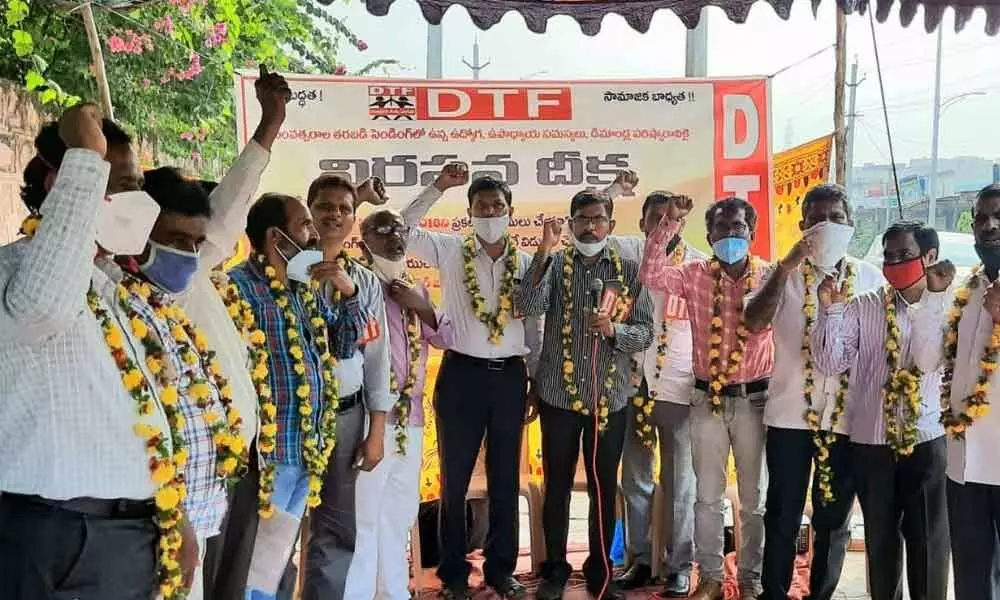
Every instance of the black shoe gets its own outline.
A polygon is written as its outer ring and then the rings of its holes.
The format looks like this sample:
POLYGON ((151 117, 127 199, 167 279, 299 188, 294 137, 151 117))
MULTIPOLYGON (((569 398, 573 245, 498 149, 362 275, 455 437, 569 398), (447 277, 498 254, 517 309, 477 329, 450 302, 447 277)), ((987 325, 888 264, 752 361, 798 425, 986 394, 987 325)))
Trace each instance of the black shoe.
POLYGON ((538 600, 562 600, 565 584, 563 583, 558 583, 548 579, 543 579, 537 590, 535 595, 538 600))
POLYGON ((626 595, 623 590, 613 583, 609 583, 601 595, 601 585, 595 586, 587 585, 587 591, 593 596, 595 600, 626 600, 626 595))
POLYGON ((507 578, 496 581, 487 581, 487 585, 493 589, 500 597, 510 600, 523 600, 527 595, 527 590, 519 581, 512 576, 508 576, 507 578))
POLYGON ((650 566, 638 563, 631 566, 622 576, 616 579, 614 583, 623 590, 630 590, 642 588, 649 586, 652 582, 652 575, 650 566))
POLYGON ((666 598, 688 598, 690 594, 690 575, 678 573, 668 576, 665 586, 661 595, 666 598))
POLYGON ((463 585, 447 586, 443 587, 438 596, 444 600, 471 600, 472 596, 467 584, 463 585))

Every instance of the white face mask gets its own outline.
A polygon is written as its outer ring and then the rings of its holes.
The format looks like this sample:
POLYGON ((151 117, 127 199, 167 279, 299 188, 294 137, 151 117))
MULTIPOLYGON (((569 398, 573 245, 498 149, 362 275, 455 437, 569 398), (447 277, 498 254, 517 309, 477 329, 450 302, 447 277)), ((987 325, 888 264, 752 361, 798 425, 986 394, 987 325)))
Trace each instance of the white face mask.
POLYGON ((491 244, 497 242, 503 237, 507 230, 510 217, 507 215, 496 217, 472 217, 472 224, 477 235, 484 241, 491 244))
POLYGON ((312 280, 309 271, 312 266, 323 261, 323 252, 316 250, 302 250, 289 259, 287 263, 286 270, 288 278, 292 280, 307 284, 312 280))
POLYGON ((825 221, 815 225, 803 233, 803 237, 809 238, 812 244, 811 257, 813 263, 828 274, 832 273, 837 263, 845 256, 849 245, 854 233, 854 228, 849 225, 825 221))
POLYGON ((371 267, 373 272, 385 283, 391 283, 397 280, 402 279, 406 272, 406 261, 405 257, 398 260, 392 260, 373 254, 371 256, 371 267))
POLYGON ((576 250, 585 257, 591 257, 601 252, 606 246, 608 241, 607 237, 597 242, 583 242, 577 239, 575 235, 572 235, 573 244, 576 250))
POLYGON ((142 253, 160 212, 160 207, 150 195, 142 191, 128 191, 107 196, 99 208, 96 241, 105 250, 113 254, 127 256, 138 255, 142 253))

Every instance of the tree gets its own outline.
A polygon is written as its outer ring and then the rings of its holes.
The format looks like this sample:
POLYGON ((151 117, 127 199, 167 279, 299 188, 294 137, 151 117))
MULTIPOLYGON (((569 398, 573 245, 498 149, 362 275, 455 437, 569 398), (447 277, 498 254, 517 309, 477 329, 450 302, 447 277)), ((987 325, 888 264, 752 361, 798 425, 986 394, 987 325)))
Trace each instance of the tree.
POLYGON ((973 222, 971 210, 963 210, 960 214, 955 227, 957 232, 966 233, 972 233, 972 222, 973 222))
MULTIPOLYGON (((94 2, 95 20, 102 38, 107 73, 117 118, 160 155, 205 162, 230 161, 236 148, 233 91, 235 70, 264 64, 279 71, 346 75, 349 69, 337 58, 344 43, 364 52, 368 45, 313 0, 163 0, 146 3, 127 11, 114 8, 122 2, 94 2)), ((4 22, 0 24, 0 77, 23 83, 26 89, 38 93, 43 104, 69 106, 83 98, 96 100, 98 93, 86 33, 79 18, 56 3, 8 0, 4 22)), ((397 65, 396 60, 380 59, 352 71, 356 76, 397 65)))

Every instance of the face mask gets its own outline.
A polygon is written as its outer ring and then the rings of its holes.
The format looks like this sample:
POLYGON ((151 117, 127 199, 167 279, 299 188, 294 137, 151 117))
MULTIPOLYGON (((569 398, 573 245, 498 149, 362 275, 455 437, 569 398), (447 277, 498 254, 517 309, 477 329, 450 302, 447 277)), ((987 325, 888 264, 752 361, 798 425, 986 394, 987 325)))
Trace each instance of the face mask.
POLYGON ((141 254, 145 248, 148 238, 160 212, 160 208, 153 198, 143 191, 128 191, 108 196, 98 209, 98 216, 96 242, 105 250, 114 255, 132 256, 141 254))
POLYGON ((979 244, 975 244, 975 250, 980 259, 985 267, 992 269, 997 269, 1000 265, 1000 246, 986 246, 979 244))
POLYGON ((719 240, 712 244, 712 248, 715 256, 722 262, 728 264, 734 264, 739 262, 747 256, 749 248, 749 242, 747 239, 738 237, 728 237, 719 240))
POLYGON ((476 234, 484 241, 491 244, 499 241, 507 231, 509 220, 509 216, 506 215, 497 217, 472 217, 472 223, 476 234))
POLYGON ((572 237, 573 244, 576 250, 585 257, 591 257, 601 252, 607 246, 607 237, 597 242, 583 242, 577 239, 574 234, 572 237))
POLYGON ((371 253, 371 267, 374 273, 378 276, 380 280, 386 283, 391 283, 402 278, 406 272, 406 261, 405 257, 398 260, 391 260, 371 253))
POLYGON ((312 266, 323 261, 323 252, 309 249, 300 251, 287 261, 286 272, 289 279, 303 283, 308 284, 311 280, 310 270, 312 266))
POLYGON ((917 283, 924 275, 925 270, 922 258, 918 257, 903 262, 892 264, 885 264, 883 267, 883 273, 886 279, 893 288, 900 291, 905 290, 917 283))
POLYGON ((803 237, 809 239, 812 243, 811 258, 815 265, 829 274, 840 260, 846 255, 846 251, 854 233, 854 228, 848 225, 826 221, 815 225, 804 232, 803 237))
POLYGON ((168 293, 177 294, 184 292, 189 286, 199 267, 199 253, 179 250, 159 244, 150 239, 149 244, 149 256, 147 261, 139 267, 150 281, 168 293))

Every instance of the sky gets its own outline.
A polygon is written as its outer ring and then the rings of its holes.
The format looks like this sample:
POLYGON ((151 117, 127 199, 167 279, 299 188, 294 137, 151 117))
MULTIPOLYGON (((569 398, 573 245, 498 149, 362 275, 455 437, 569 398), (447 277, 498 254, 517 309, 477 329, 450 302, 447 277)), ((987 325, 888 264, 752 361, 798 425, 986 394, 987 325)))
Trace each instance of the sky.
MULTIPOLYGON (((634 31, 617 15, 606 16, 598 36, 584 36, 575 21, 567 17, 550 18, 546 34, 530 33, 520 15, 511 13, 485 33, 474 26, 464 8, 453 5, 443 18, 444 78, 452 79, 472 78, 462 59, 472 61, 472 44, 478 36, 481 62, 491 62, 481 73, 482 79, 546 79, 675 78, 684 76, 685 37, 683 25, 672 13, 662 10, 656 14, 646 35, 634 31)), ((772 81, 773 148, 775 152, 832 132, 835 11, 835 2, 825 0, 814 18, 809 1, 796 0, 789 22, 781 20, 766 2, 755 3, 745 24, 732 24, 718 8, 708 8, 708 76, 775 75, 772 81)), ((1000 160, 1000 36, 992 38, 984 34, 985 14, 979 10, 960 33, 954 33, 952 13, 946 13, 942 68, 942 103, 963 95, 942 112, 939 151, 941 157, 976 156, 1000 160)), ((896 162, 931 156, 936 35, 924 32, 922 11, 908 29, 900 26, 896 8, 888 21, 875 27, 896 162)), ((416 0, 397 0, 386 17, 370 16, 361 0, 331 5, 331 14, 342 18, 370 47, 364 54, 349 47, 342 56, 349 68, 357 68, 374 58, 395 58, 404 63, 393 74, 406 77, 423 77, 426 73, 426 28, 416 0)), ((889 149, 882 109, 869 17, 848 17, 848 77, 852 60, 857 57, 860 83, 858 88, 854 164, 888 163, 889 149)))

